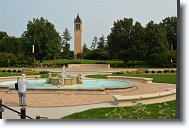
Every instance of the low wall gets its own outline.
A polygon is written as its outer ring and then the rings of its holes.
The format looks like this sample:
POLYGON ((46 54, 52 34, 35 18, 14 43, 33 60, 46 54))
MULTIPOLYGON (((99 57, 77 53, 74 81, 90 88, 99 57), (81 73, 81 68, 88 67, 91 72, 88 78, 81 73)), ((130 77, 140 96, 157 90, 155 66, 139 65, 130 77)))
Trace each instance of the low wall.
POLYGON ((110 69, 110 64, 68 64, 68 69, 110 69))
MULTIPOLYGON (((15 81, 20 77, 22 76, 9 76, 7 77, 0 77, 0 82, 6 81, 15 80, 15 81)), ((41 75, 33 75, 27 76, 26 74, 26 78, 29 80, 32 79, 30 80, 34 79, 37 79, 41 78, 41 75)))
POLYGON ((171 89, 173 90, 170 90, 158 93, 147 94, 141 95, 125 96, 117 95, 113 95, 114 100, 113 103, 118 106, 132 106, 134 101, 137 102, 139 102, 145 104, 160 103, 169 101, 176 100, 176 89, 171 89))
POLYGON ((147 78, 139 77, 135 77, 121 76, 107 76, 107 79, 114 80, 118 80, 131 81, 145 83, 152 83, 153 78, 147 78))

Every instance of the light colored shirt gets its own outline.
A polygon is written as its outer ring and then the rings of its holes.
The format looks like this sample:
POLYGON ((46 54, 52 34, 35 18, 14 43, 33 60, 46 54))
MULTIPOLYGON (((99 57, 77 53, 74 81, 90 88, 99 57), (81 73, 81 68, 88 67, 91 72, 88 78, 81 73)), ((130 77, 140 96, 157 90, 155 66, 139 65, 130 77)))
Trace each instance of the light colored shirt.
POLYGON ((23 78, 19 78, 18 81, 18 91, 21 92, 26 92, 26 84, 28 83, 27 79, 23 78))

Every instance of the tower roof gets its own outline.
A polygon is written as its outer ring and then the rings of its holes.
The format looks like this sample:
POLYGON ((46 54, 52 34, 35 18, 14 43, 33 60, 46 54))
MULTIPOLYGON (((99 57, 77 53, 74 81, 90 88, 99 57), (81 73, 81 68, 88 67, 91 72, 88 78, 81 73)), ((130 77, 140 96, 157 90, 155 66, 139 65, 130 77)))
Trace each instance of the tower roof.
POLYGON ((77 16, 75 20, 76 23, 81 23, 81 17, 80 19, 79 14, 77 14, 77 16))

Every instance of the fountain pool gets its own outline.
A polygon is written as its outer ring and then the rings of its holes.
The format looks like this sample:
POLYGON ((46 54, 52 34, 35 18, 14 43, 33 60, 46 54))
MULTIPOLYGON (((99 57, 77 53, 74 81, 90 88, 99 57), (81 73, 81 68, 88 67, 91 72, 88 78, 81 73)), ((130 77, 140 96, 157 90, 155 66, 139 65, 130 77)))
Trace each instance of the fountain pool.
MULTIPOLYGON (((130 83, 122 81, 108 80, 83 80, 83 84, 78 84, 66 86, 62 86, 60 87, 67 88, 71 88, 75 89, 80 88, 116 88, 129 87, 131 86, 130 83)), ((46 79, 39 79, 37 80, 29 80, 28 83, 27 87, 30 88, 56 88, 59 86, 50 84, 45 84, 46 79)), ((16 81, 6 81, 4 82, 0 82, 0 87, 7 87, 14 88, 14 85, 16 81)))

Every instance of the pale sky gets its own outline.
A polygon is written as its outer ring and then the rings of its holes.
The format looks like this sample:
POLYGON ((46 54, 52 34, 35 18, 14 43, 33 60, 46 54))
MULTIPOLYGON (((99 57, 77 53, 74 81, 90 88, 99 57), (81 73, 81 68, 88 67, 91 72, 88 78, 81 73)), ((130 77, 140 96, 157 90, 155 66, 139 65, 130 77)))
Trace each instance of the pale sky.
MULTIPOLYGON (((110 32, 113 26, 113 22, 124 18, 124 17, 128 18, 132 18, 136 21, 139 21, 144 27, 149 21, 153 20, 156 24, 160 22, 165 18, 169 16, 177 16, 177 0, 0 0, 0 31, 7 31, 8 35, 13 36, 20 37, 22 33, 26 30, 26 26, 29 20, 31 20, 34 18, 38 18, 43 17, 53 24, 54 24, 57 31, 62 35, 65 28, 68 28, 71 34, 72 38, 73 38, 73 34, 74 17, 76 17, 78 13, 82 19, 83 25, 83 32, 82 39, 83 37, 82 43, 86 43, 89 48, 95 35, 100 38, 102 34, 106 37, 110 32)), ((71 50, 73 50, 73 39, 69 43, 71 46, 71 50)))

